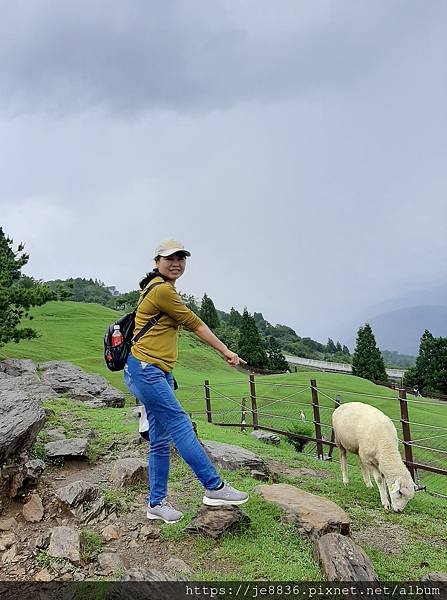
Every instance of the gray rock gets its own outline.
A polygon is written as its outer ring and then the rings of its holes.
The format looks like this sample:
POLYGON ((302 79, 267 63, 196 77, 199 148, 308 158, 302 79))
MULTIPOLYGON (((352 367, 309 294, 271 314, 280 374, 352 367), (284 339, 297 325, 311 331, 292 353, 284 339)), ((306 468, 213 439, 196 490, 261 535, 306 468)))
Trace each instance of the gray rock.
POLYGON ((16 538, 14 534, 7 534, 0 537, 0 552, 2 552, 10 548, 15 544, 16 538))
POLYGON ((44 462, 40 459, 32 459, 25 464, 26 471, 25 475, 24 484, 29 487, 37 485, 39 479, 42 473, 46 466, 44 462))
POLYGON ((62 429, 50 429, 46 431, 47 438, 48 436, 48 441, 57 441, 64 440, 66 439, 66 435, 60 430, 62 429))
POLYGON ((166 570, 175 574, 182 573, 188 574, 193 572, 192 568, 185 562, 181 559, 173 557, 168 559, 165 565, 166 570))
POLYGON ((421 582, 441 582, 445 584, 447 584, 447 572, 431 572, 433 573, 428 573, 421 577, 421 582))
POLYGON ((369 558, 361 548, 355 544, 351 538, 335 533, 329 533, 314 541, 314 557, 319 563, 327 581, 341 581, 345 582, 354 581, 362 581, 370 583, 378 582, 378 577, 369 558))
POLYGON ((237 530, 246 529, 250 523, 250 519, 246 513, 236 506, 208 507, 203 506, 196 516, 186 528, 187 532, 205 535, 217 539, 226 532, 237 530))
POLYGON ((254 430, 251 432, 251 436, 262 442, 269 444, 276 445, 280 445, 280 440, 279 436, 272 432, 260 430, 254 430))
POLYGON ((252 452, 243 448, 236 446, 207 440, 202 442, 204 448, 208 455, 215 465, 221 468, 234 471, 243 468, 251 470, 253 469, 268 472, 268 468, 262 459, 252 452))
POLYGON ((329 533, 335 532, 344 535, 349 535, 350 529, 350 520, 346 512, 333 502, 322 497, 304 491, 294 486, 286 484, 274 484, 256 486, 255 491, 260 493, 264 499, 271 502, 284 509, 287 521, 296 524, 300 533, 314 539, 329 533))
POLYGON ((68 527, 62 526, 60 527, 51 528, 50 535, 51 535, 48 550, 48 555, 55 558, 65 558, 73 562, 80 562, 80 535, 78 531, 68 527))
POLYGON ((48 386, 42 383, 42 382, 36 373, 26 372, 20 375, 15 376, 0 372, 0 392, 22 391, 26 398, 34 400, 39 403, 58 397, 57 394, 48 386))
POLYGON ((105 527, 101 532, 101 534, 105 541, 110 541, 119 539, 121 536, 121 531, 117 526, 110 524, 105 527))
POLYGON ((9 531, 17 526, 17 522, 15 518, 11 517, 13 518, 1 519, 0 522, 0 531, 9 531))
POLYGON ((24 519, 28 522, 34 523, 39 522, 43 519, 44 514, 44 510, 41 499, 37 494, 33 494, 30 499, 23 507, 23 513, 24 519))
POLYGON ((33 545, 35 550, 40 549, 44 549, 48 548, 50 541, 51 536, 51 532, 49 531, 45 531, 36 538, 33 545))
POLYGON ((87 373, 71 363, 62 361, 50 361, 39 365, 43 372, 41 378, 43 383, 49 386, 58 393, 66 393, 71 397, 84 402, 91 402, 96 403, 100 402, 109 407, 123 407, 125 403, 125 397, 123 393, 112 386, 108 382, 105 378, 99 375, 87 373))
POLYGON ((139 532, 139 537, 141 538, 152 539, 159 539, 160 535, 160 530, 155 524, 149 523, 147 524, 142 526, 140 531, 139 532))
POLYGON ((87 439, 77 438, 63 440, 45 443, 45 450, 49 458, 64 457, 88 458, 89 446, 89 442, 87 439))
POLYGON ((91 502, 100 496, 100 491, 98 486, 82 480, 79 480, 59 488, 55 491, 55 495, 67 508, 74 508, 85 502, 91 502))
POLYGON ((269 476, 265 473, 261 471, 256 470, 252 470, 250 474, 253 479, 261 481, 267 481, 269 480, 269 476))
POLYGON ((39 406, 36 402, 27 398, 26 394, 21 390, 1 392, 1 413, 2 417, 0 421, 0 465, 19 451, 25 450, 31 447, 35 441, 37 435, 44 425, 46 418, 45 412, 39 406))
POLYGON ((98 555, 98 561, 101 569, 104 573, 108 574, 112 573, 117 570, 124 570, 130 566, 126 558, 114 553, 105 552, 98 555))
POLYGON ((37 365, 30 359, 7 359, 0 362, 0 372, 6 373, 8 375, 16 377, 21 375, 25 373, 36 373, 37 369, 37 365))
POLYGON ((122 487, 135 484, 135 483, 148 481, 148 469, 146 461, 138 458, 122 458, 114 463, 110 476, 111 480, 115 486, 122 487))
POLYGON ((55 491, 55 495, 61 505, 80 521, 87 523, 93 523, 104 520, 107 516, 107 513, 104 499, 100 494, 99 486, 80 480, 61 487, 55 491))

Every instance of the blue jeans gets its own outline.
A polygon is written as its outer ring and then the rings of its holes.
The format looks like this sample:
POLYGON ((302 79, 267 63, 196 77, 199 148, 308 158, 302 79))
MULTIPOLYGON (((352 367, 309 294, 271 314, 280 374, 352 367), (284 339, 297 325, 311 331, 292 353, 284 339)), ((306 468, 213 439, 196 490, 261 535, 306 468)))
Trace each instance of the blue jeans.
POLYGON ((129 390, 145 407, 148 417, 150 442, 149 446, 148 461, 150 492, 149 500, 152 505, 159 504, 167 495, 167 485, 169 472, 170 454, 169 442, 172 440, 181 456, 193 471, 198 479, 206 489, 213 489, 219 486, 221 482, 221 478, 195 435, 191 421, 175 397, 173 390, 173 377, 171 373, 165 372, 156 366, 140 361, 130 353, 124 371, 124 380, 129 390))

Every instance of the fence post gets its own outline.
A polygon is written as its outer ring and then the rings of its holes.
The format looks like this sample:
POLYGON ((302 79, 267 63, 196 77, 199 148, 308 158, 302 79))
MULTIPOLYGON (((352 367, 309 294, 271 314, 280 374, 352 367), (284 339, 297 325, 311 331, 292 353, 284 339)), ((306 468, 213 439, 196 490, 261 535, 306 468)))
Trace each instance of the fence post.
POLYGON ((246 398, 244 397, 242 398, 241 409, 241 432, 245 433, 246 429, 246 398))
POLYGON ((412 478, 415 482, 415 470, 412 464, 413 462, 413 455, 411 443, 411 436, 409 420, 408 409, 408 405, 406 397, 406 389, 399 389, 399 397, 401 417, 400 421, 402 425, 403 439, 404 448, 405 452, 405 461, 407 462, 407 466, 412 478))
POLYGON ((211 401, 210 395, 209 380, 205 380, 204 384, 205 390, 205 398, 206 406, 207 422, 212 423, 211 401))
POLYGON ((258 430, 258 415, 256 397, 256 393, 254 375, 252 372, 249 376, 250 392, 251 404, 252 410, 253 426, 254 430, 258 430))
MULTIPOLYGON (((336 395, 334 402, 335 405, 334 410, 336 409, 340 406, 341 402, 341 397, 338 395, 336 395)), ((328 456, 332 459, 332 455, 334 448, 335 447, 331 445, 328 452, 328 456)), ((335 441, 335 433, 333 428, 332 427, 331 436, 331 442, 334 443, 335 441)))
POLYGON ((317 388, 317 383, 315 379, 312 379, 310 383, 311 383, 311 388, 312 402, 314 418, 315 430, 317 442, 316 441, 318 459, 323 460, 324 458, 324 454, 322 441, 322 436, 319 406, 319 402, 317 388))

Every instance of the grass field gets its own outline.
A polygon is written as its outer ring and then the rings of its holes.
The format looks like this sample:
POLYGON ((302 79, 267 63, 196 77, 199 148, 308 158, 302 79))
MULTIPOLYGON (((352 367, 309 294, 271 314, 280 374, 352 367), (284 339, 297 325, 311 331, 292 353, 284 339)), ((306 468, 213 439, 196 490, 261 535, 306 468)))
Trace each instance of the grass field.
MULTIPOLYGON (((230 369, 218 355, 186 332, 181 332, 178 363, 175 374, 180 384, 179 397, 188 411, 200 411, 196 416, 200 437, 239 445, 252 450, 264 458, 278 460, 290 466, 327 470, 332 476, 328 479, 281 477, 283 481, 331 499, 347 511, 353 522, 354 536, 363 536, 362 546, 370 557, 380 578, 387 580, 417 579, 429 571, 447 571, 447 500, 419 492, 402 515, 388 514, 381 509, 377 490, 365 488, 358 471, 351 468, 349 488, 342 487, 338 464, 318 461, 315 457, 297 453, 284 439, 279 447, 269 447, 234 428, 220 427, 205 422, 203 380, 210 379, 213 419, 235 417, 239 423, 241 397, 249 398, 247 376, 230 369), (388 548, 375 539, 375 533, 381 531, 388 539, 388 548), (399 532, 394 549, 392 542, 392 531, 399 532), (369 541, 365 532, 371 532, 369 541)), ((297 536, 293 528, 282 520, 280 511, 254 494, 246 509, 253 523, 247 533, 227 535, 219 543, 196 537, 192 542, 183 529, 201 502, 199 485, 188 477, 190 509, 184 521, 170 528, 163 528, 163 536, 180 544, 192 544, 191 557, 197 579, 229 579, 310 580, 319 578, 320 572, 311 559, 310 543, 297 536)), ((108 372, 102 357, 102 338, 106 327, 116 316, 116 312, 98 305, 52 302, 33 311, 33 326, 42 334, 38 339, 4 346, 0 351, 0 358, 25 357, 40 362, 48 360, 69 360, 88 371, 102 374, 115 386, 126 392, 121 373, 108 372)), ((279 422, 286 423, 296 418, 301 410, 312 421, 309 384, 311 378, 317 379, 320 395, 322 423, 327 423, 335 396, 339 393, 343 401, 358 400, 371 402, 393 417, 400 418, 395 392, 361 379, 346 375, 306 371, 284 375, 255 378, 260 415, 274 414, 279 422)), ((70 424, 67 434, 74 435, 86 427, 92 427, 100 433, 94 444, 95 459, 114 441, 116 453, 135 435, 135 421, 129 418, 129 405, 134 402, 130 396, 124 409, 89 409, 80 403, 65 399, 47 403, 55 412, 47 427, 70 424)), ((447 406, 440 403, 410 404, 410 419, 423 424, 429 422, 446 427, 447 406)), ((235 484, 252 493, 257 483, 245 473, 225 474, 235 484)), ((173 485, 184 486, 185 468, 180 460, 172 471, 173 485)), ((45 435, 42 431, 35 452, 42 452, 45 435)))

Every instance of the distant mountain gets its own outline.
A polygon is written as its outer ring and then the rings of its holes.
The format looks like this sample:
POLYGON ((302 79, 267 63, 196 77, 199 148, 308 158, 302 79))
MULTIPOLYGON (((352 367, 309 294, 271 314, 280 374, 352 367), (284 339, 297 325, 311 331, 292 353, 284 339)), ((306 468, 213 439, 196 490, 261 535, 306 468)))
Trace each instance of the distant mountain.
MULTIPOLYGON (((426 328, 436 337, 442 336, 447 338, 447 306, 412 306, 384 312, 364 321, 371 324, 380 350, 393 350, 403 354, 418 355, 420 338, 426 328)), ((354 348, 356 331, 351 333, 351 348, 354 348)))

